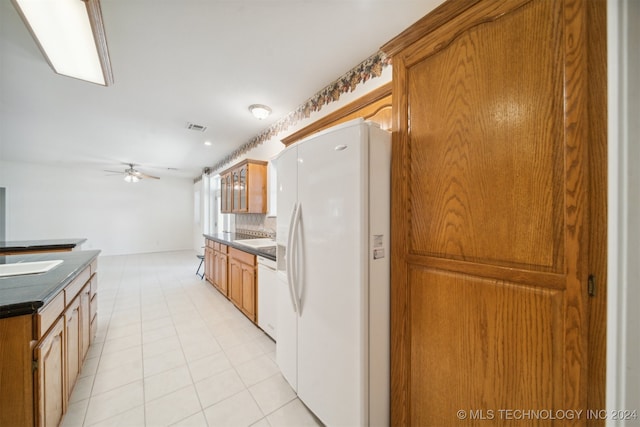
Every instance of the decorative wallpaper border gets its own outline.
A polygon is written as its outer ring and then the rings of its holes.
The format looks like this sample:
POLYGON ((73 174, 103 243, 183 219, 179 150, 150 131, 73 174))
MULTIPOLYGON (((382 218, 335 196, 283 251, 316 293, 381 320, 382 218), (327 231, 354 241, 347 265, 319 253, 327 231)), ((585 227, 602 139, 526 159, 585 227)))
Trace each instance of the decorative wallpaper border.
POLYGON ((371 56, 354 68, 324 88, 292 112, 272 125, 217 163, 209 171, 215 171, 277 135, 287 130, 302 120, 310 117, 311 113, 320 111, 326 105, 338 101, 341 95, 348 92, 353 92, 357 86, 373 78, 380 77, 384 68, 391 64, 391 60, 382 51, 371 56))

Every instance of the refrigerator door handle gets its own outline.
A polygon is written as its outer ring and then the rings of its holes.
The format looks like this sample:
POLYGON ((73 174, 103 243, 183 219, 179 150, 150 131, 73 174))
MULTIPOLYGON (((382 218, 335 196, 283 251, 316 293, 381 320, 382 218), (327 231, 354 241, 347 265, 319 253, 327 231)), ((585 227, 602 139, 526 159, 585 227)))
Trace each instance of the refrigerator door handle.
POLYGON ((286 270, 289 293, 292 305, 295 313, 298 313, 298 307, 296 301, 293 284, 294 280, 293 267, 293 258, 295 250, 293 246, 293 243, 295 239, 294 232, 295 229, 294 226, 298 208, 298 204, 296 203, 292 211, 289 224, 289 228, 287 244, 287 249, 288 253, 286 256, 286 270))
POLYGON ((297 315, 301 315, 301 299, 298 293, 299 285, 298 280, 301 275, 298 270, 299 262, 298 250, 300 241, 299 234, 300 220, 302 208, 301 203, 297 203, 297 207, 296 207, 291 235, 293 236, 292 245, 293 245, 290 258, 292 267, 292 276, 294 280, 291 283, 291 287, 297 315))

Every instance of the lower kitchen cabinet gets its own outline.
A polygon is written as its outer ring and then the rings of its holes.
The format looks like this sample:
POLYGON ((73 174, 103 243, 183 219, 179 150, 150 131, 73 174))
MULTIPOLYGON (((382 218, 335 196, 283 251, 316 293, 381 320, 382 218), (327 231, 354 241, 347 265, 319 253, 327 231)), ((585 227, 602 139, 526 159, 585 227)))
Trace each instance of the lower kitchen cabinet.
POLYGON ((233 248, 229 248, 229 285, 230 289, 229 296, 231 300, 248 318, 254 322, 256 321, 256 256, 233 248))
POLYGON ((228 249, 228 246, 219 243, 219 248, 215 249, 214 262, 215 267, 214 270, 214 284, 222 294, 227 295, 228 293, 228 257, 227 253, 228 249))
POLYGON ((95 260, 35 313, 0 319, 0 426, 19 426, 58 427, 67 408, 70 394, 81 370, 97 325, 97 264, 95 260))
POLYGON ((82 359, 81 356, 82 349, 81 348, 81 325, 80 302, 80 298, 76 297, 68 307, 64 314, 65 324, 66 360, 66 372, 67 396, 70 395, 71 389, 77 378, 80 368, 82 359))
POLYGON ((239 308, 242 304, 242 272, 241 265, 236 259, 232 258, 229 262, 229 274, 230 278, 229 283, 229 293, 228 295, 231 301, 239 308))
POLYGON ((205 252, 205 278, 212 284, 252 321, 256 324, 258 312, 257 289, 257 256, 249 253, 210 239, 206 239, 205 252))
POLYGON ((211 240, 207 239, 205 249, 205 279, 212 284, 224 295, 228 297, 228 273, 227 256, 228 246, 211 240))
POLYGON ((59 425, 66 410, 65 363, 69 361, 65 357, 65 326, 64 317, 60 317, 52 328, 35 348, 34 353, 36 370, 35 379, 35 395, 37 408, 36 415, 36 427, 54 427, 59 425))

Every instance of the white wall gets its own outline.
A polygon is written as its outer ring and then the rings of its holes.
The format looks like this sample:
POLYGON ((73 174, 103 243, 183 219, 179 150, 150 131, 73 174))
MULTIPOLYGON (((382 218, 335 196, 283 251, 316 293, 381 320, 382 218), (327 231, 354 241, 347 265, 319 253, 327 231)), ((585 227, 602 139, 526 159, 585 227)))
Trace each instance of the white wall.
MULTIPOLYGON (((229 163, 213 171, 213 175, 221 171, 246 158, 257 160, 269 161, 279 153, 284 147, 282 139, 326 116, 391 81, 392 75, 392 66, 387 66, 379 77, 371 79, 357 86, 353 92, 345 93, 341 95, 339 100, 331 103, 322 107, 320 111, 311 113, 309 118, 302 120, 285 131, 277 135, 229 163)), ((196 250, 201 244, 201 238, 205 221, 204 220, 199 224, 194 224, 193 239, 196 250)), ((194 193, 203 187, 196 184, 193 189, 194 193)), ((201 190, 201 202, 204 203, 204 192, 207 190, 201 190)), ((315 94, 307 94, 309 98, 315 94)))
MULTIPOLYGON (((286 137, 326 116, 391 81, 392 75, 392 66, 387 66, 379 77, 371 79, 363 83, 358 85, 354 91, 342 94, 339 100, 331 103, 322 107, 320 111, 311 113, 309 118, 302 120, 285 131, 273 137, 267 141, 238 158, 214 171, 214 173, 219 172, 246 158, 268 161, 280 152, 284 148, 284 144, 280 140, 286 137)), ((307 94, 309 98, 315 94, 307 94)))
POLYGON ((205 197, 206 186, 205 188, 206 178, 193 183, 192 188, 193 193, 192 198, 192 202, 194 210, 194 216, 192 234, 193 250, 200 254, 205 253, 203 248, 205 241, 203 234, 206 226, 205 221, 206 223, 205 215, 209 212, 205 208, 205 206, 208 201, 205 197))
POLYGON ((640 109, 640 35, 640 3, 636 0, 607 0, 608 72, 608 149, 608 299, 607 344, 607 410, 636 410, 636 419, 620 421, 608 418, 607 426, 640 426, 640 311, 636 308, 640 300, 640 199, 640 125, 638 113, 640 109))
POLYGON ((120 176, 108 176, 100 171, 46 166, 35 164, 0 161, 0 187, 6 187, 6 240, 24 240, 84 237, 88 239, 82 249, 101 249, 104 255, 137 253, 192 249, 193 211, 193 183, 192 179, 164 178, 157 180, 144 180, 134 184, 126 183, 120 176))

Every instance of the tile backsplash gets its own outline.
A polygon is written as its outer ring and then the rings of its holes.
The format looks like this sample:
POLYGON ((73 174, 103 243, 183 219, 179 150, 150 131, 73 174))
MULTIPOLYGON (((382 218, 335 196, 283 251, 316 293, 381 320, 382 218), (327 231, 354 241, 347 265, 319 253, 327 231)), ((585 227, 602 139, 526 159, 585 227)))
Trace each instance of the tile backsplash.
POLYGON ((235 217, 235 232, 262 236, 275 237, 276 223, 276 217, 268 217, 264 214, 237 214, 235 217))

